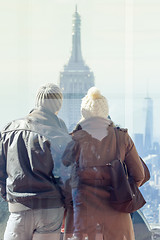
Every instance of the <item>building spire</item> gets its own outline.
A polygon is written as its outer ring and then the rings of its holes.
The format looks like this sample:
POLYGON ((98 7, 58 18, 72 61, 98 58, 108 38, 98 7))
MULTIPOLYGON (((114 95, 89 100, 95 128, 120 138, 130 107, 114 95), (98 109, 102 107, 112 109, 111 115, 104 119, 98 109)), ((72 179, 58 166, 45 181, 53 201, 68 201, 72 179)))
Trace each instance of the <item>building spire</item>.
POLYGON ((73 14, 72 27, 72 47, 71 56, 69 62, 70 63, 74 63, 83 62, 83 60, 81 50, 81 21, 79 13, 77 11, 77 5, 76 3, 75 9, 75 13, 73 14))
POLYGON ((69 132, 72 132, 74 127, 81 117, 80 109, 81 107, 81 102, 82 98, 87 94, 88 89, 94 86, 94 75, 93 73, 83 60, 81 52, 81 39, 80 24, 81 26, 80 16, 77 10, 77 5, 75 5, 72 23, 72 50, 71 55, 69 61, 64 67, 63 71, 60 72, 60 81, 59 83, 63 93, 63 105, 59 114, 60 117, 65 120, 65 122, 69 130, 69 132))

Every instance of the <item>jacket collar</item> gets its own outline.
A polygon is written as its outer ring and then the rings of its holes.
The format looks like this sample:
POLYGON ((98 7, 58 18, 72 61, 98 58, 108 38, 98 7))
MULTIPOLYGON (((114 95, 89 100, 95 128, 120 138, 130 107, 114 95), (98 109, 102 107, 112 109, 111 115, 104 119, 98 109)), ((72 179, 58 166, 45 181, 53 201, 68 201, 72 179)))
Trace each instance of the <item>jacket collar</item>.
POLYGON ((108 135, 108 128, 112 123, 112 121, 111 120, 107 118, 97 117, 92 117, 87 119, 86 119, 79 122, 80 127, 81 125, 82 130, 84 130, 89 133, 93 137, 99 139, 97 140, 101 140, 108 135))
POLYGON ((58 125, 56 126, 61 127, 61 122, 59 118, 58 118, 56 114, 53 113, 42 107, 38 107, 38 108, 32 110, 28 116, 27 118, 38 123, 49 126, 58 125))

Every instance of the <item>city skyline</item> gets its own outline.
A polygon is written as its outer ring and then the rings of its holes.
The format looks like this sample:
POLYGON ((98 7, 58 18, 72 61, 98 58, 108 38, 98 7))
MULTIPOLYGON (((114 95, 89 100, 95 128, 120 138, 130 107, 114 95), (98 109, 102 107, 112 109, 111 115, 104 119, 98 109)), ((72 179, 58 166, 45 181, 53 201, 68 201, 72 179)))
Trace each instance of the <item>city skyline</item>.
MULTIPOLYGON (((60 79, 60 73, 63 74, 65 67, 62 66, 68 64, 72 48, 72 14, 74 13, 76 4, 82 21, 82 51, 84 60, 94 74, 95 78, 95 84, 109 101, 109 114, 114 122, 122 127, 128 128, 129 133, 132 137, 137 133, 137 138, 141 143, 145 143, 145 126, 153 121, 151 127, 152 131, 150 136, 153 142, 160 142, 160 131, 157 127, 160 120, 160 72, 159 68, 160 56, 160 0, 113 0, 48 0, 44 1, 40 0, 0 0, 0 30, 1 34, 0 45, 0 84, 1 88, 0 101, 1 116, 0 127, 1 129, 9 122, 14 119, 24 117, 34 106, 35 96, 38 88, 44 83, 51 82, 58 84, 60 79), (148 115, 148 122, 146 117, 147 109, 145 103, 146 98, 150 99, 152 103, 152 113, 148 115), (150 117, 153 113, 152 121, 150 117)), ((155 184, 154 174, 158 167, 159 157, 159 152, 153 155, 152 149, 147 152, 148 156, 144 159, 153 165, 152 180, 153 185, 148 182, 144 189, 146 196, 151 196, 156 192, 154 199, 150 199, 150 209, 146 206, 146 211, 151 217, 153 208, 158 217, 157 206, 157 200, 160 195, 160 191, 155 188, 160 185, 155 184)), ((139 149, 142 150, 141 144, 139 149)), ((160 178, 158 174, 158 182, 160 178)))
POLYGON ((1 22, 0 27, 1 34, 0 45, 0 64, 1 68, 0 72, 1 86, 0 106, 2 114, 1 121, 1 128, 8 122, 16 118, 26 115, 34 106, 35 95, 38 87, 45 82, 53 82, 58 83, 59 77, 59 73, 70 55, 71 44, 71 32, 72 14, 77 3, 79 12, 82 18, 82 48, 84 60, 91 68, 95 76, 95 84, 107 98, 109 102, 110 112, 114 121, 124 127, 128 127, 130 132, 141 132, 143 127, 143 101, 147 94, 147 88, 150 96, 153 99, 154 137, 160 139, 160 135, 156 128, 160 119, 160 100, 159 96, 160 74, 159 68, 160 50, 159 44, 160 34, 160 3, 156 0, 126 0, 117 0, 113 1, 105 0, 101 0, 101 4, 96 0, 81 1, 69 0, 52 1, 47 0, 44 5, 43 1, 34 0, 23 1, 17 0, 13 1, 7 0, 5 1, 0 1, 0 18, 1 22), (136 120, 140 118, 141 124, 136 120))

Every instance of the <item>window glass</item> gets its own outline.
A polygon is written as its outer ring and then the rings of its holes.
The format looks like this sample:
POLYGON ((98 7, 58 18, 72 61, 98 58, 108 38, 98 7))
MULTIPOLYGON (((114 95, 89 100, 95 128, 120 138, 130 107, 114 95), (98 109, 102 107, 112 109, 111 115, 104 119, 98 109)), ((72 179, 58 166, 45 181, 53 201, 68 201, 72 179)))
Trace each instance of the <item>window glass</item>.
MULTIPOLYGON (((65 121, 70 132, 80 117, 80 104, 85 90, 91 86, 86 82, 92 80, 92 85, 96 85, 109 102, 109 115, 115 124, 127 129, 134 142, 138 152, 148 166, 151 176, 150 180, 140 188, 147 202, 141 210, 143 221, 158 234, 160 227, 160 173, 159 169, 160 155, 160 133, 159 129, 160 115, 160 73, 159 69, 160 59, 160 0, 76 0, 55 0, 51 1, 31 0, 26 1, 14 0, 0 1, 0 84, 1 89, 0 100, 1 117, 0 126, 1 131, 6 124, 15 119, 26 116, 34 107, 36 91, 41 85, 48 82, 59 84, 67 97, 66 104, 64 99, 64 110, 59 114, 65 121), (77 43, 80 49, 76 56, 82 59, 83 71, 85 67, 85 74, 80 68, 76 79, 74 79, 75 69, 67 70, 73 60, 75 25, 73 16, 77 11, 79 15, 78 24, 80 42, 77 43), (67 78, 65 71, 72 76, 70 81, 75 83, 72 87, 73 95, 69 93, 69 86, 66 82, 67 78), (80 77, 84 80, 79 84, 80 77), (61 84, 63 79, 66 85, 61 84)), ((0 234, 3 233, 8 215, 7 204, 0 198, 0 234)), ((133 221, 137 221, 138 217, 134 216, 133 221)))

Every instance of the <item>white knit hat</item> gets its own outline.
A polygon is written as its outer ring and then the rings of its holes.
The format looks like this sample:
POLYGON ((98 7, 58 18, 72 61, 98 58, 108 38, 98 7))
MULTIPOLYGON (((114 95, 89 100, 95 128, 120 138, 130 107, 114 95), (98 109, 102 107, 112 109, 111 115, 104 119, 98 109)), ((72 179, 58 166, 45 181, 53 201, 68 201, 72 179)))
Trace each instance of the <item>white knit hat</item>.
POLYGON ((52 83, 48 83, 40 87, 40 88, 37 93, 35 105, 37 107, 41 106, 47 109, 51 112, 55 113, 60 110, 60 109, 62 105, 62 93, 59 87, 56 85, 52 83))
POLYGON ((109 113, 108 104, 107 99, 103 96, 102 96, 100 92, 96 87, 93 87, 89 89, 87 94, 82 100, 81 106, 81 110, 82 118, 85 119, 92 117, 100 117, 107 118, 109 113))

